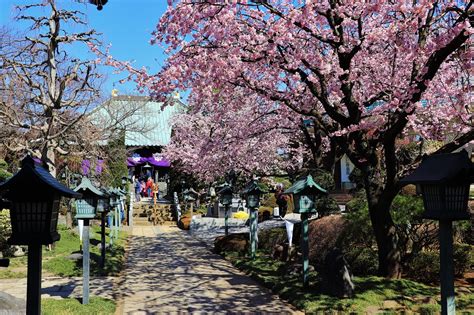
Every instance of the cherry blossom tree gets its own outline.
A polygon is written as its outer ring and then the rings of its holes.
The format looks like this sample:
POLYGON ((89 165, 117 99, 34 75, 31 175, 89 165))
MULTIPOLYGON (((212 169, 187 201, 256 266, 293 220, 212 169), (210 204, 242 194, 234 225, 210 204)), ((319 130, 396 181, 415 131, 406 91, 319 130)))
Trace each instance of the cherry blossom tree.
POLYGON ((287 107, 278 107, 272 102, 265 101, 256 94, 244 95, 242 90, 237 90, 225 100, 222 93, 216 92, 213 100, 200 100, 190 97, 190 110, 186 113, 181 114, 174 119, 172 142, 165 149, 164 153, 169 159, 180 162, 183 171, 195 175, 202 180, 211 182, 229 172, 233 171, 250 177, 252 174, 265 175, 284 172, 301 162, 301 154, 295 146, 293 136, 297 127, 298 115, 291 116, 287 107), (228 107, 236 107, 231 112, 228 107))
MULTIPOLYGON (((362 1, 254 0, 225 2, 194 0, 169 1, 169 8, 161 18, 151 42, 164 45, 170 55, 162 71, 153 75, 107 57, 108 64, 127 70, 142 90, 148 90, 153 97, 160 98, 177 89, 190 89, 193 98, 202 102, 216 101, 216 90, 221 98, 228 98, 237 91, 257 95, 263 99, 286 107, 296 114, 312 120, 319 136, 312 149, 322 150, 324 142, 338 148, 338 154, 345 153, 362 173, 372 224, 378 247, 380 274, 390 277, 400 277, 401 271, 396 231, 389 209, 393 199, 399 191, 399 179, 419 161, 420 156, 401 159, 397 140, 404 137, 416 141, 422 139, 438 139, 446 143, 434 153, 448 152, 460 147, 474 138, 472 91, 474 1, 362 1)), ((246 115, 246 105, 234 102, 222 104, 230 115, 246 115)))

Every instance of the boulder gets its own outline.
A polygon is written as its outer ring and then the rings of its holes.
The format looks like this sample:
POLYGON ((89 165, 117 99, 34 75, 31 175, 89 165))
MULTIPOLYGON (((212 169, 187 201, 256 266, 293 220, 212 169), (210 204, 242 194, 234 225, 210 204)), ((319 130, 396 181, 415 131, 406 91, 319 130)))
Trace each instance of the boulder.
POLYGON ((24 252, 22 247, 18 246, 14 246, 13 251, 13 256, 16 257, 20 257, 25 255, 25 252, 24 252))
POLYGON ((272 257, 275 259, 285 262, 289 261, 295 258, 296 254, 296 252, 295 247, 289 247, 289 243, 283 243, 285 244, 281 244, 275 245, 275 246, 273 250, 272 257))
POLYGON ((81 260, 83 256, 81 253, 72 253, 71 255, 67 256, 67 259, 74 260, 72 261, 81 260))
POLYGON ((221 254, 225 254, 225 252, 236 252, 240 255, 245 255, 249 250, 249 233, 237 233, 235 234, 230 234, 226 236, 220 236, 215 239, 214 244, 214 249, 216 253, 221 254))
POLYGON ((0 292, 0 314, 9 314, 13 315, 16 314, 25 314, 26 312, 26 304, 25 300, 20 299, 6 293, 2 292, 0 292))
POLYGON ((322 274, 324 291, 329 295, 341 298, 346 298, 353 297, 355 288, 349 266, 343 255, 341 250, 337 248, 333 248, 327 255, 324 261, 324 266, 322 274))

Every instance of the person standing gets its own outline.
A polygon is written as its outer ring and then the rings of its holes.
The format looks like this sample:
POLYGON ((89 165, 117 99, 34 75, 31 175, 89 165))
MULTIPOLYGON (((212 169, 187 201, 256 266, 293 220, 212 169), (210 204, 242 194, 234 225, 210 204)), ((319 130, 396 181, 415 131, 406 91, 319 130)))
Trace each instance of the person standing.
POLYGON ((141 200, 140 196, 141 188, 141 184, 137 177, 136 179, 135 177, 134 182, 135 197, 135 201, 138 202, 141 200))
POLYGON ((279 211, 279 215, 282 217, 284 217, 287 211, 287 195, 285 195, 283 194, 284 190, 284 188, 283 184, 278 184, 276 188, 275 194, 276 204, 278 205, 279 211))
POLYGON ((146 189, 147 197, 152 197, 153 183, 154 185, 152 178, 150 177, 148 177, 148 179, 146 183, 146 189))

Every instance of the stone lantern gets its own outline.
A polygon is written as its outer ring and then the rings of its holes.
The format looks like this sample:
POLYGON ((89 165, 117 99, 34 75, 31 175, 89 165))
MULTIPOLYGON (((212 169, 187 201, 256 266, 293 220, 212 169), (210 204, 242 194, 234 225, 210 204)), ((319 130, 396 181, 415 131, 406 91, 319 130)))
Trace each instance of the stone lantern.
POLYGON ((225 184, 223 185, 218 193, 220 197, 220 201, 223 206, 224 204, 225 210, 225 235, 228 235, 228 224, 229 208, 232 203, 233 193, 233 191, 231 185, 227 183, 223 183, 225 184))
POLYGON ((71 190, 60 183, 44 168, 35 162, 30 155, 23 159, 21 169, 5 183, 0 186, 0 192, 10 203, 10 213, 12 229, 12 233, 9 243, 16 245, 28 245, 28 268, 27 291, 27 314, 41 314, 40 292, 41 288, 41 275, 42 245, 47 245, 59 240, 60 236, 57 231, 57 225, 60 201, 61 197, 79 198, 81 194, 71 190))
POLYGON ((256 180, 253 180, 247 184, 246 188, 242 192, 246 197, 246 204, 250 211, 250 234, 251 252, 251 256, 253 260, 256 256, 257 240, 258 236, 257 234, 258 208, 260 204, 260 199, 261 195, 267 192, 261 188, 256 180))
POLYGON ((309 285, 309 242, 308 238, 309 226, 308 218, 311 213, 316 213, 315 202, 317 197, 327 193, 327 191, 318 185, 313 179, 311 175, 308 175, 295 182, 293 185, 283 192, 285 194, 293 195, 294 205, 294 212, 301 214, 302 241, 301 243, 303 258, 303 286, 306 287, 309 285))
POLYGON ((194 202, 198 199, 199 195, 199 193, 192 188, 188 188, 190 189, 185 189, 183 193, 185 205, 189 203, 190 205, 190 217, 192 221, 194 202))
POLYGON ((471 217, 468 208, 468 203, 470 184, 474 182, 474 165, 469 158, 468 153, 464 150, 457 153, 441 154, 437 154, 424 158, 418 167, 413 173, 400 180, 400 184, 415 184, 419 185, 423 198, 425 211, 422 217, 439 221, 440 261, 441 295, 442 314, 455 314, 454 272, 453 263, 453 248, 452 221, 461 220, 467 220, 471 217))

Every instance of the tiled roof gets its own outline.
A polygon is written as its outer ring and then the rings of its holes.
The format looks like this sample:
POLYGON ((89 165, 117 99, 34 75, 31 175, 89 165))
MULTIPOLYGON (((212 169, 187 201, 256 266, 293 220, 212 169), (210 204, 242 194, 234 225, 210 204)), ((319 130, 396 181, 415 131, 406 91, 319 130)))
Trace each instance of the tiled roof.
POLYGON ((152 101, 149 97, 120 95, 113 97, 94 111, 91 116, 96 118, 102 125, 107 124, 120 124, 125 130, 125 146, 166 146, 171 141, 171 127, 174 115, 185 110, 185 106, 179 99, 173 98, 169 98, 169 104, 163 108, 163 102, 152 101), (121 116, 126 118, 120 120, 121 116))

